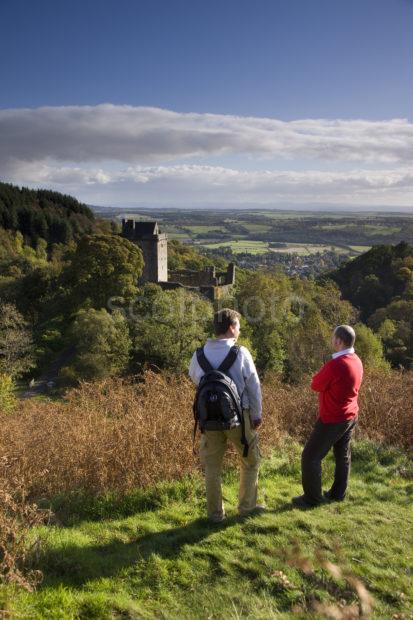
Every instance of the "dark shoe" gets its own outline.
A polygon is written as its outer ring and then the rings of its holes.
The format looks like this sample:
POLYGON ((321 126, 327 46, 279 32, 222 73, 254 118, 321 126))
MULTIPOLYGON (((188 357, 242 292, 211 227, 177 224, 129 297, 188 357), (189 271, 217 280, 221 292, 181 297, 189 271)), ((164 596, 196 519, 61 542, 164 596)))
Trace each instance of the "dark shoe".
POLYGON ((331 490, 329 491, 324 491, 323 496, 326 501, 332 502, 337 501, 335 502, 340 502, 344 500, 344 496, 343 498, 338 498, 332 495, 331 490))
POLYGON ((303 494, 302 496, 297 496, 292 498, 292 504, 296 507, 303 509, 307 509, 312 508, 318 505, 319 504, 313 504, 308 502, 303 494))

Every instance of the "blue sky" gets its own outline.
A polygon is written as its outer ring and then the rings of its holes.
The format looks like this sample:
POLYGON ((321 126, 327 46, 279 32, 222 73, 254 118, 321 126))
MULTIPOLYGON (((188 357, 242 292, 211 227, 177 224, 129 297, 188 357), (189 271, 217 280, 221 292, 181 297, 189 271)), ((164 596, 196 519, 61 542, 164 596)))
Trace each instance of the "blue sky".
POLYGON ((97 204, 187 206, 253 204, 275 206, 316 204, 413 207, 413 111, 413 0, 143 0, 54 0, 1 0, 0 9, 2 32, 0 43, 0 177, 22 184, 53 187, 97 204), (249 139, 242 136, 245 123, 249 139), (394 119, 406 119, 401 127, 394 119), (266 127, 259 121, 269 119, 266 127), (307 121, 321 119, 314 125, 307 121))

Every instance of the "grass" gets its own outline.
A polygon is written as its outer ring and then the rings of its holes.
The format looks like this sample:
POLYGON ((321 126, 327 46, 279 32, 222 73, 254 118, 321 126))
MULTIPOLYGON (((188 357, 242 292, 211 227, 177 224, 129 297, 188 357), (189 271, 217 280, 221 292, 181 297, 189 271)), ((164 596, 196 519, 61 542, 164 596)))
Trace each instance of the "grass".
MULTIPOLYGON (((413 613, 412 550, 413 530, 411 465, 401 452, 365 441, 355 444, 351 485, 348 501, 338 504, 327 504, 309 511, 293 510, 289 503, 291 496, 300 492, 299 475, 299 446, 291 441, 264 463, 261 475, 261 497, 270 508, 267 514, 239 520, 235 513, 238 477, 235 471, 226 472, 224 492, 229 519, 221 526, 212 526, 204 519, 205 505, 202 479, 197 475, 131 493, 120 501, 109 495, 98 498, 76 497, 54 500, 62 525, 37 528, 48 538, 39 564, 44 573, 44 582, 35 594, 3 586, 0 592, 0 607, 13 618, 28 619, 161 619, 276 618, 321 618, 327 615, 315 611, 317 605, 351 606, 357 602, 357 596, 350 582, 327 568, 326 559, 363 582, 375 600, 374 619, 410 618, 413 613)), ((329 458, 324 469, 324 480, 331 478, 333 461, 329 458)))

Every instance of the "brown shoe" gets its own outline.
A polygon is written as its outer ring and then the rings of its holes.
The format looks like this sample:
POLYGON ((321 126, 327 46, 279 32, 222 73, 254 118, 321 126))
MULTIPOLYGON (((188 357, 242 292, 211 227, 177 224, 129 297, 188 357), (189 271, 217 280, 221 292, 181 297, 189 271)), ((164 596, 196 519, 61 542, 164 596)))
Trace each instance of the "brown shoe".
POLYGON ((221 523, 226 520, 226 515, 224 514, 225 515, 214 517, 210 517, 209 519, 210 523, 217 524, 221 523))
POLYGON ((239 515, 240 517, 244 517, 252 515, 258 515, 263 513, 267 511, 268 510, 266 506, 262 504, 257 504, 254 508, 248 511, 239 511, 239 515))

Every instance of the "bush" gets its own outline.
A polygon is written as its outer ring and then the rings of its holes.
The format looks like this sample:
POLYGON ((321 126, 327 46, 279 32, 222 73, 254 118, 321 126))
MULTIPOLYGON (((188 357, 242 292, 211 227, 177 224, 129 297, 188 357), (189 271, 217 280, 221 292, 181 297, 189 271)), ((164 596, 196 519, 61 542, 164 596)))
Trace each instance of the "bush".
MULTIPOLYGON (((8 481, 1 479, 0 484, 0 582, 17 584, 30 591, 42 578, 41 572, 30 568, 33 557, 39 549, 41 542, 39 538, 33 538, 30 531, 32 527, 44 521, 45 517, 44 511, 40 511, 36 505, 27 501, 24 483, 15 479, 8 481)), ((3 458, 2 465, 4 470, 6 463, 3 458)))
POLYGON ((1 373, 0 376, 0 411, 8 413, 14 410, 16 406, 17 402, 16 398, 14 394, 14 385, 11 377, 7 374, 1 373))

